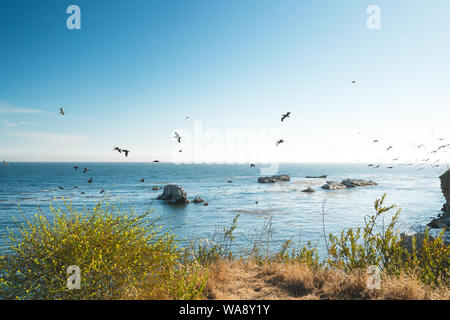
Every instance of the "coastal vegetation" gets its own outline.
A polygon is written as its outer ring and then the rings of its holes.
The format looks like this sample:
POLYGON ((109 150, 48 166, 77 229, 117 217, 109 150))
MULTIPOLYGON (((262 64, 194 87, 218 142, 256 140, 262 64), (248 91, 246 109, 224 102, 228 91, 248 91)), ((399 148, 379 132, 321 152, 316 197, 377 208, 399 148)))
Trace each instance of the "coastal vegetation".
POLYGON ((241 255, 232 250, 240 216, 235 217, 229 227, 220 227, 210 239, 199 239, 183 246, 172 232, 163 231, 163 221, 153 217, 152 211, 139 215, 131 209, 125 211, 104 199, 91 209, 78 210, 68 201, 52 207, 48 216, 39 211, 34 218, 25 220, 10 230, 0 260, 0 297, 6 299, 450 299, 449 271, 450 263, 450 246, 444 242, 443 231, 436 237, 431 237, 427 231, 414 237, 402 235, 396 227, 400 213, 393 205, 386 206, 385 194, 374 203, 375 213, 366 216, 364 228, 344 230, 338 235, 326 235, 328 257, 319 257, 317 249, 312 243, 296 244, 290 238, 279 248, 272 248, 270 241, 271 226, 269 221, 241 255), (80 289, 67 286, 72 274, 67 270, 71 265, 79 268, 80 289))

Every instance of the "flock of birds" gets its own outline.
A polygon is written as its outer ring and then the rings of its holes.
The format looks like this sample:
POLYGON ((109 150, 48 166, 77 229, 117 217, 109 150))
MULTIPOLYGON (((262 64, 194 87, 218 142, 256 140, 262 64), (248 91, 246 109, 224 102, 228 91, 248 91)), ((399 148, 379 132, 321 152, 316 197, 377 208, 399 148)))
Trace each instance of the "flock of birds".
MULTIPOLYGON (((429 152, 431 154, 436 154, 441 151, 447 148, 450 148, 450 143, 446 143, 438 146, 437 148, 429 152)), ((423 163, 431 164, 432 167, 438 167, 442 164, 439 164, 440 160, 438 159, 433 162, 432 163, 430 158, 426 158, 421 160, 422 164, 423 163)), ((128 157, 130 150, 118 147, 114 147, 113 150, 128 157)), ((174 132, 173 138, 181 145, 182 137, 178 132, 174 132)), ((291 116, 291 112, 287 112, 281 115, 281 122, 285 121, 285 120, 291 116)), ((383 165, 381 163, 377 164, 372 163, 367 165, 375 169, 380 167, 383 165)), ((385 147, 385 151, 388 152, 394 149, 394 145, 389 145, 385 147)), ((275 143, 277 147, 281 144, 286 142, 282 139, 278 139, 275 143)), ((410 166, 415 164, 412 162, 408 162, 404 163, 399 163, 399 165, 410 166)), ((425 144, 420 144, 415 146, 415 148, 420 149, 425 149, 425 144)), ((61 106, 58 113, 64 117, 65 112, 61 106)), ((8 166, 9 164, 6 160, 2 160, 3 166, 8 166)), ((83 174, 85 174, 91 169, 87 168, 83 168, 83 174)), ((87 182, 91 184, 93 182, 93 178, 91 176, 87 182)), ((371 142, 376 143, 380 143, 380 139, 375 139, 371 142)), ((396 162, 401 159, 397 157, 391 160, 396 162)), ((253 162, 250 165, 251 168, 255 168, 256 166, 253 162)), ((77 166, 73 166, 74 170, 78 170, 80 168, 77 166)), ((439 138, 436 140, 441 141, 445 140, 445 138, 439 138)), ((393 166, 387 166, 386 169, 393 169, 393 166)), ((191 117, 186 115, 185 120, 187 120, 191 117)), ((143 178, 138 181, 143 182, 146 180, 143 178)), ((64 189, 64 187, 58 186, 59 189, 64 189)), ((356 81, 352 81, 352 85, 356 83, 356 81)), ((422 170, 425 168, 422 167, 417 170, 422 170)), ((152 162, 159 162, 159 160, 155 160, 152 162)), ((104 193, 104 190, 101 190, 100 193, 104 193)), ((182 152, 182 148, 177 151, 182 152)), ((361 130, 358 134, 362 134, 361 130)))
MULTIPOLYGON (((397 165, 402 166, 412 166, 417 163, 424 164, 429 164, 432 168, 436 168, 441 166, 441 159, 434 159, 434 161, 428 157, 423 159, 418 159, 414 162, 408 161, 410 162, 400 163, 397 165)), ((431 151, 426 151, 426 147, 425 144, 414 145, 414 149, 421 149, 425 152, 430 155, 435 154, 448 148, 450 151, 450 143, 446 143, 438 146, 438 147, 431 151)), ((368 164, 369 167, 375 168, 379 168, 383 164, 368 164)), ((394 149, 394 146, 389 145, 385 148, 386 152, 390 151, 390 150, 394 149)), ((398 157, 391 159, 391 161, 396 162, 401 159, 398 157)), ((372 143, 380 143, 379 139, 375 139, 372 143)), ((437 141, 444 141, 446 138, 438 138, 437 141)), ((395 166, 387 166, 386 169, 393 169, 395 166)), ((420 167, 416 170, 424 170, 424 167, 420 167)))

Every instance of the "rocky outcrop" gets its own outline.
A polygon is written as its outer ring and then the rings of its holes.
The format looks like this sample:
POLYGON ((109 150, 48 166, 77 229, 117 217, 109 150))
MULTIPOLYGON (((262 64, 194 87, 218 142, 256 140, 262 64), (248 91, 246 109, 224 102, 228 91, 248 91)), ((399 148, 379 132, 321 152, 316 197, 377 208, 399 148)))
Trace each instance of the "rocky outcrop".
POLYGON ((443 213, 438 216, 438 218, 432 220, 427 226, 434 228, 444 228, 442 227, 450 228, 450 169, 447 172, 440 176, 441 184, 441 189, 443 193, 444 197, 446 201, 444 204, 442 209, 443 213))
POLYGON ((320 178, 318 179, 323 178, 327 178, 327 175, 322 175, 318 176, 306 176, 305 178, 312 179, 316 179, 320 178))
POLYGON ((440 176, 441 184, 441 189, 444 195, 446 202, 443 206, 442 211, 444 211, 446 213, 450 212, 450 170, 447 170, 447 172, 440 176))
POLYGON ((374 181, 370 181, 358 179, 345 179, 340 182, 340 183, 336 181, 327 181, 327 183, 322 186, 323 189, 330 190, 338 190, 348 188, 362 187, 369 186, 374 186, 378 184, 374 181))
POLYGON ((326 184, 322 185, 321 188, 327 190, 336 190, 345 189, 346 187, 346 186, 336 181, 327 181, 326 184))
POLYGON ((171 204, 188 204, 189 200, 187 199, 187 195, 185 191, 182 187, 177 185, 170 184, 165 186, 163 192, 157 199, 160 200, 164 200, 171 204))
POLYGON ((377 183, 373 181, 370 181, 358 179, 346 179, 341 181, 341 184, 346 186, 347 188, 362 187, 369 186, 373 186, 377 185, 377 183))
POLYGON ((283 182, 290 181, 290 176, 288 175, 273 175, 275 176, 259 177, 258 179, 258 183, 270 183, 283 182))
POLYGON ((303 190, 302 191, 302 192, 309 193, 314 193, 315 191, 313 188, 309 187, 303 190))

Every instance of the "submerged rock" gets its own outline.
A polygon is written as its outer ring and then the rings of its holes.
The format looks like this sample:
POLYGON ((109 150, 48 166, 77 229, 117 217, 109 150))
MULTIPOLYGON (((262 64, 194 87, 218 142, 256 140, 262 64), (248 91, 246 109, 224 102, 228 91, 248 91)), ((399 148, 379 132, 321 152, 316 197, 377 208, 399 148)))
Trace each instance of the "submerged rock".
POLYGON ((258 179, 258 183, 272 183, 281 182, 290 181, 290 176, 288 175, 275 175, 273 176, 259 177, 258 179))
POLYGON ((160 200, 164 200, 171 204, 188 204, 189 200, 187 199, 187 195, 185 191, 182 187, 177 185, 169 184, 164 187, 163 193, 156 199, 160 200))
POLYGON ((194 203, 199 203, 204 202, 206 203, 202 198, 197 196, 198 197, 196 197, 191 201, 194 203))
POLYGON ((312 193, 316 191, 312 188, 310 187, 307 188, 301 191, 307 193, 312 193))
POLYGON ((311 179, 320 178, 327 178, 327 175, 321 175, 319 176, 306 176, 305 178, 311 179))

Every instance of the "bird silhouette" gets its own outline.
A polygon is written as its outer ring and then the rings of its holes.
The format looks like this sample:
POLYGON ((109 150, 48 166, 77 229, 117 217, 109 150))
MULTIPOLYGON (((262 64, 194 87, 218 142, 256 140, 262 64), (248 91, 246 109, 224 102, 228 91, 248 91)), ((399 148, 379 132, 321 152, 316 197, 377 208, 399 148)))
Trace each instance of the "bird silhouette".
POLYGON ((120 154, 122 151, 122 149, 118 147, 114 147, 113 151, 118 151, 120 154))
POLYGON ((281 139, 277 141, 276 142, 276 146, 280 146, 278 145, 285 142, 285 141, 281 139))
POLYGON ((389 147, 385 149, 388 151, 394 147, 392 146, 389 146, 389 147))
POLYGON ((88 168, 84 168, 83 172, 84 174, 89 171, 91 170, 88 168))
POLYGON ((178 143, 181 143, 181 136, 176 132, 174 132, 174 137, 172 137, 176 139, 178 143))
POLYGON ((376 143, 380 141, 376 139, 372 141, 374 142, 372 143, 376 143))
POLYGON ((125 155, 127 158, 130 151, 125 149, 122 150, 122 151, 125 155))
POLYGON ((291 112, 287 112, 287 113, 282 115, 281 120, 282 123, 286 118, 290 117, 291 112))
POLYGON ((64 187, 60 186, 58 186, 59 189, 64 190, 64 187))
POLYGON ((186 115, 185 120, 188 120, 190 117, 191 116, 187 116, 186 115))
POLYGON ((92 177, 86 182, 91 183, 92 183, 93 180, 92 177))
POLYGON ((64 109, 63 111, 62 107, 60 107, 59 115, 60 114, 64 116, 65 114, 64 109))
POLYGON ((352 84, 355 84, 357 82, 354 80, 353 79, 352 84))
POLYGON ((74 166, 74 168, 73 166, 74 170, 78 170, 78 166, 74 166))
POLYGON ((254 166, 256 165, 252 163, 250 166, 252 168, 256 167, 254 166))

